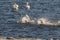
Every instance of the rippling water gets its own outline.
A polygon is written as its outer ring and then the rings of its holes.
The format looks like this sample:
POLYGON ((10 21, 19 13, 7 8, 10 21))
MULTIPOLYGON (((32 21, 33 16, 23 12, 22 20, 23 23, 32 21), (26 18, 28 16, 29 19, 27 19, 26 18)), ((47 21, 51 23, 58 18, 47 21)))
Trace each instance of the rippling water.
POLYGON ((28 0, 29 3, 31 7, 30 11, 27 12, 25 8, 25 7, 27 0, 0 0, 0 36, 13 37, 27 37, 40 38, 52 38, 50 37, 55 38, 60 38, 60 27, 56 26, 37 26, 27 25, 23 25, 17 24, 17 20, 18 20, 22 17, 18 14, 22 14, 23 17, 26 13, 32 18, 39 18, 44 17, 52 21, 56 21, 60 20, 60 0, 28 0), (19 11, 18 12, 14 12, 11 7, 13 3, 17 3, 19 6, 19 11))

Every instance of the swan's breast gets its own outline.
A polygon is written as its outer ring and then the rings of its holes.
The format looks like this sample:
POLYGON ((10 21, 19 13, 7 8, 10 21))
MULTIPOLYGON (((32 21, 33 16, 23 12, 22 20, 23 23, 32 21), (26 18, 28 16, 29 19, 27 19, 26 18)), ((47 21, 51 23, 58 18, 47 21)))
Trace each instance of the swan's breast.
POLYGON ((30 22, 30 19, 28 15, 26 16, 24 16, 21 21, 23 22, 21 23, 25 23, 30 22))
POLYGON ((26 7, 28 11, 30 8, 30 6, 27 1, 26 7))

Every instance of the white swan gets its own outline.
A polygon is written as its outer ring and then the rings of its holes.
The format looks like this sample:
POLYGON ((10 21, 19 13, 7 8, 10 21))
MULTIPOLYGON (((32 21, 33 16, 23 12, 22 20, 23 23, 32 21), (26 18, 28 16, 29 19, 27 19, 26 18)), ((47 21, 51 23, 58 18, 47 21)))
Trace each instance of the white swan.
POLYGON ((21 23, 26 23, 30 22, 30 17, 28 15, 24 16, 21 20, 21 23))
POLYGON ((30 10, 30 6, 28 2, 27 2, 26 6, 27 10, 30 10))
POLYGON ((17 11, 18 11, 18 7, 19 7, 16 3, 12 5, 14 10, 17 11))
POLYGON ((46 24, 47 21, 49 21, 45 18, 42 18, 38 19, 41 23, 42 24, 46 24))

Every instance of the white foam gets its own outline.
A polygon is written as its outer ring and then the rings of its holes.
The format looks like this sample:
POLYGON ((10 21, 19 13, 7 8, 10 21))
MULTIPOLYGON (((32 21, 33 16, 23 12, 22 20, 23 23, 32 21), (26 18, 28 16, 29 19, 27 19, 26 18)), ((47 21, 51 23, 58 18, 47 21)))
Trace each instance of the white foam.
MULTIPOLYGON (((54 22, 52 22, 46 18, 42 18, 44 17, 40 18, 36 19, 37 18, 33 19, 35 18, 31 19, 30 18, 28 15, 26 15, 23 17, 22 18, 20 23, 25 23, 29 22, 30 24, 34 24, 38 25, 42 24, 47 25, 60 25, 60 21, 54 22)), ((19 22, 19 21, 18 20, 18 22, 19 22)))

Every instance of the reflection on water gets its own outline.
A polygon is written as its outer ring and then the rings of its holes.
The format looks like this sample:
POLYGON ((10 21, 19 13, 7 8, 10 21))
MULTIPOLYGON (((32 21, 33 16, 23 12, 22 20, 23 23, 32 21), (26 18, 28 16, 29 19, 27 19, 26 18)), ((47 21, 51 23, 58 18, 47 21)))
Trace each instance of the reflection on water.
POLYGON ((29 16, 29 17, 34 18, 38 18, 36 19, 43 17, 43 18, 47 18, 47 19, 52 21, 50 22, 52 22, 56 21, 54 22, 58 21, 58 23, 60 23, 59 19, 60 21, 60 4, 59 6, 60 0, 28 0, 29 4, 31 7, 30 11, 27 12, 25 7, 26 3, 26 0, 0 0, 0 36, 13 37, 28 37, 41 38, 59 38, 60 36, 60 27, 56 26, 37 26, 27 25, 19 24, 18 25, 17 20, 20 20, 21 16, 20 15, 21 13, 23 17, 24 16, 26 12, 29 16), (15 4, 15 2, 19 5, 19 8, 18 12, 14 12, 11 7, 14 2, 15 4))

